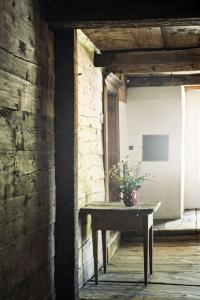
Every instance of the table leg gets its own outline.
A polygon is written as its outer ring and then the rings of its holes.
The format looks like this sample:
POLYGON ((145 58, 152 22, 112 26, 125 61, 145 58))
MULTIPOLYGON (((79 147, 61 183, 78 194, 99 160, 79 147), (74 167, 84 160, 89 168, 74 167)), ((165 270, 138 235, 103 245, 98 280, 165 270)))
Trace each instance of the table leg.
POLYGON ((143 241, 144 257, 144 275, 145 287, 148 283, 148 274, 149 258, 149 237, 148 220, 148 216, 144 216, 143 219, 143 241))
POLYGON ((104 273, 106 273, 107 269, 107 250, 106 235, 106 231, 104 230, 102 230, 102 243, 103 255, 103 259, 104 273))
POLYGON ((153 274, 153 227, 152 225, 149 231, 149 255, 150 257, 149 256, 150 262, 150 274, 153 274))
POLYGON ((95 283, 98 284, 98 230, 97 230, 93 228, 92 229, 92 233, 93 249, 94 265, 95 279, 95 283))

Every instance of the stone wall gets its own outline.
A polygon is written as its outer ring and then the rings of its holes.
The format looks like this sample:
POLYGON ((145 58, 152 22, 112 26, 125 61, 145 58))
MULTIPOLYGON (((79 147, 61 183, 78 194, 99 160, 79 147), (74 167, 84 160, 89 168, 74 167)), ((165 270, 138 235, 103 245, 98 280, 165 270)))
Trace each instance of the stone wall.
POLYGON ((53 89, 54 85, 53 70, 53 37, 40 15, 40 8, 36 0, 1 0, 0 5, 0 172, 0 299, 40 300, 53 299, 54 290, 53 285, 54 229, 55 200, 54 193, 55 189, 54 178, 54 130, 53 89))
MULTIPOLYGON (((77 49, 78 69, 78 204, 79 208, 92 201, 105 200, 104 168, 103 161, 103 145, 102 122, 102 108, 103 86, 103 81, 102 70, 99 68, 95 68, 93 64, 94 47, 92 44, 83 33, 82 31, 78 30, 78 45, 77 49)), ((79 258, 79 284, 80 286, 89 278, 93 275, 93 261, 90 222, 89 216, 87 219, 80 219, 79 258)), ((101 264, 102 258, 100 254, 99 264, 101 264)))

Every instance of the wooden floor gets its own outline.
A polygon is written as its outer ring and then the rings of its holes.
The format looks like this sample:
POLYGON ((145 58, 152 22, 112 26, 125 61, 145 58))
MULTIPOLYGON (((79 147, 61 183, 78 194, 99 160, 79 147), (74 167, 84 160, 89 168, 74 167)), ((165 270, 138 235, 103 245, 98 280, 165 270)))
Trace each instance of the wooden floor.
POLYGON ((95 285, 94 281, 90 280, 80 291, 80 299, 94 299, 98 300, 102 299, 106 300, 111 299, 123 300, 142 299, 151 300, 166 299, 164 300, 173 299, 200 299, 200 237, 193 238, 192 241, 187 240, 168 242, 163 242, 155 243, 154 248, 154 274, 150 276, 150 284, 145 288, 143 281, 143 258, 142 245, 134 243, 124 243, 113 258, 108 266, 108 270, 106 274, 100 271, 100 280, 99 285, 95 285))

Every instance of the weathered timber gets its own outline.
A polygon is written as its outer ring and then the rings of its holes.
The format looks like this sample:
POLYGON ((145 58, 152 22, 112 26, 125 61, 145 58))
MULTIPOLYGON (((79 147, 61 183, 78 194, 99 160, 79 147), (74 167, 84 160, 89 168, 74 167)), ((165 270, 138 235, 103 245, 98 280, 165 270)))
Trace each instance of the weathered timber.
POLYGON ((55 204, 55 191, 50 189, 46 189, 41 192, 37 192, 24 195, 7 199, 0 202, 0 226, 2 226, 9 223, 14 221, 19 218, 25 217, 27 218, 32 214, 36 214, 40 210, 44 212, 45 215, 47 211, 50 215, 49 207, 53 207, 55 204))
POLYGON ((53 259, 50 259, 42 265, 39 269, 35 271, 27 278, 14 288, 12 290, 0 292, 1 299, 12 299, 12 300, 16 299, 16 294, 19 300, 27 300, 27 294, 31 296, 33 300, 50 300, 54 299, 53 290, 52 292, 52 287, 54 283, 53 277, 54 261, 53 259))
POLYGON ((164 47, 168 48, 175 47, 189 47, 187 46, 194 47, 198 47, 199 43, 199 35, 200 27, 198 26, 172 26, 170 27, 161 27, 161 33, 163 41, 164 47))
POLYGON ((0 278, 0 283, 1 291, 7 291, 10 289, 12 289, 25 279, 27 275, 32 273, 41 267, 49 258, 53 257, 54 253, 53 241, 54 241, 54 225, 49 225, 39 231, 33 233, 28 236, 22 234, 18 239, 14 240, 9 244, 1 248, 0 249, 0 265, 1 269, 0 278))
POLYGON ((127 50, 133 49, 137 50, 144 49, 167 49, 197 47, 199 46, 199 42, 200 26, 165 26, 161 27, 148 27, 115 28, 109 29, 111 28, 91 29, 84 29, 84 32, 100 51, 127 50))
POLYGON ((126 283, 117 282, 115 283, 103 282, 94 289, 94 283, 89 283, 81 293, 81 300, 87 300, 85 299, 96 300, 101 300, 103 296, 105 300, 117 299, 122 300, 138 300, 142 299, 155 300, 178 300, 185 299, 189 298, 195 300, 199 299, 199 286, 190 286, 167 284, 163 284, 161 283, 156 285, 154 284, 149 284, 149 286, 144 289, 142 283, 134 283, 136 282, 126 283))
POLYGON ((112 28, 112 30, 103 28, 104 29, 87 29, 83 30, 84 32, 100 51, 108 51, 124 49, 128 49, 151 48, 163 48, 163 42, 160 27, 145 27, 143 28, 112 28))
MULTIPOLYGON (((28 20, 29 17, 32 13, 30 8, 26 15, 23 15, 23 12, 17 11, 20 17, 16 15, 16 7, 7 8, 9 4, 4 2, 3 7, 1 1, 0 6, 0 21, 1 19, 0 26, 1 30, 0 35, 1 38, 0 43, 0 47, 5 49, 15 55, 23 59, 43 66, 44 69, 49 67, 48 61, 53 59, 53 52, 51 48, 52 40, 52 33, 48 31, 47 23, 41 22, 36 22, 36 23, 32 20, 28 20), (43 51, 40 51, 40 43, 44 44, 43 45, 43 51), (23 17, 27 17, 27 23, 23 17), (35 26, 35 30, 33 32, 33 26, 35 26)), ((17 0, 16 3, 17 6, 17 0)))
POLYGON ((156 76, 129 76, 127 79, 127 87, 141 87, 160 86, 176 86, 185 85, 200 84, 200 75, 198 74, 196 75, 174 75, 162 76, 164 75, 156 76))
MULTIPOLYGON (((41 30, 45 31, 46 27, 45 29, 46 23, 41 19, 41 15, 40 13, 41 7, 40 3, 36 1, 34 3, 32 0, 28 0, 24 2, 17 2, 19 1, 13 2, 9 2, 5 0, 1 0, 0 5, 1 9, 6 11, 13 15, 14 18, 23 20, 25 22, 30 26, 31 32, 33 31, 33 26, 36 21, 37 26, 38 25, 42 25, 41 30)), ((27 34, 27 29, 26 32, 27 34)))
POLYGON ((0 188, 1 194, 1 200, 5 200, 14 197, 16 197, 28 194, 37 192, 41 192, 46 189, 50 189, 54 182, 54 180, 52 176, 54 176, 54 168, 50 168, 47 172, 46 170, 40 171, 36 171, 30 172, 24 175, 19 176, 16 171, 10 174, 7 174, 3 172, 2 173, 0 178, 1 186, 1 190, 0 188))
POLYGON ((55 206, 50 206, 47 208, 43 209, 39 209, 35 211, 28 215, 26 214, 26 210, 24 210, 24 215, 10 222, 9 223, 6 219, 6 215, 2 221, 5 223, 2 225, 0 225, 0 248, 4 246, 4 247, 8 244, 13 242, 13 240, 17 240, 20 236, 28 236, 33 233, 37 231, 41 230, 47 226, 54 223, 55 217, 55 206))
POLYGON ((8 52, 8 51, 1 48, 0 49, 0 60, 1 70, 12 74, 20 78, 37 85, 38 84, 45 87, 49 86, 53 87, 54 80, 53 75, 50 71, 48 75, 47 71, 42 68, 41 67, 29 62, 22 59, 18 57, 15 57, 8 52))
POLYGON ((53 266, 53 259, 51 259, 40 268, 31 274, 30 277, 21 282, 17 287, 9 291, 6 291, 2 293, 2 299, 15 299, 15 295, 17 295, 21 300, 25 300, 27 299, 27 293, 29 294, 28 295, 32 295, 32 299, 35 300, 37 299, 46 300, 54 299, 53 292, 52 293, 53 279, 53 272, 52 274, 53 266), (26 288, 23 287, 26 286, 26 288))
POLYGON ((143 288, 143 275, 142 271, 143 267, 142 261, 143 257, 142 245, 134 243, 124 243, 112 260, 105 275, 102 270, 99 277, 100 281, 98 286, 94 284, 94 278, 81 290, 80 295, 81 300, 90 299, 104 299, 108 300, 117 298, 121 300, 128 299, 147 299, 158 300, 162 299, 169 300, 189 298, 193 299, 197 299, 200 297, 199 272, 200 261, 199 248, 199 241, 193 242, 188 241, 183 243, 176 242, 164 243, 155 243, 154 250, 154 274, 150 276, 148 287, 143 288))
POLYGON ((2 0, 0 4, 0 140, 0 227, 1 234, 0 243, 0 299, 28 299, 31 294, 32 299, 48 300, 51 295, 54 300, 53 272, 54 242, 55 202, 54 165, 54 139, 53 132, 54 124, 53 90, 54 86, 53 61, 53 36, 48 30, 47 24, 42 20, 38 1, 10 1, 2 0))
POLYGON ((179 0, 170 4, 167 2, 155 1, 151 2, 147 1, 135 2, 128 0, 124 0, 123 5, 119 2, 115 2, 115 4, 111 1, 104 1, 67 1, 58 3, 54 2, 46 3, 45 9, 46 19, 48 23, 55 27, 88 28, 109 27, 113 26, 118 27, 130 27, 142 25, 149 26, 157 26, 161 24, 166 25, 173 24, 191 25, 195 23, 199 25, 198 21, 200 16, 199 13, 197 1, 193 0, 186 4, 179 0), (79 8, 77 11, 77 5, 79 8))
MULTIPOLYGON (((118 97, 116 94, 112 94, 109 92, 107 96, 107 104, 108 130, 108 165, 109 171, 112 167, 114 163, 115 164, 119 161, 120 155, 119 131, 119 104, 118 97)), ((116 195, 114 186, 112 178, 109 178, 109 201, 116 201, 116 195)))
POLYGON ((179 50, 150 51, 137 52, 133 51, 127 52, 104 52, 101 54, 96 54, 95 56, 94 63, 96 67, 106 67, 106 71, 121 74, 142 73, 165 72, 181 71, 185 71, 200 70, 200 53, 199 49, 193 49, 191 50, 179 50))
POLYGON ((51 108, 53 105, 53 98, 54 92, 52 87, 50 87, 50 82, 48 81, 46 82, 46 86, 36 85, 32 83, 20 78, 5 71, 0 70, 0 75, 1 79, 0 84, 0 106, 3 107, 9 108, 13 110, 18 110, 19 108, 23 111, 30 112, 34 114, 37 112, 38 115, 40 113, 45 115, 49 113, 50 116, 53 116, 53 109, 51 108), (44 110, 44 105, 49 106, 49 109, 44 110), (41 101, 42 99, 43 107, 41 101))
POLYGON ((55 163, 56 167, 55 171, 56 187, 56 213, 55 236, 55 280, 56 298, 60 300, 71 297, 71 299, 78 299, 78 258, 77 231, 78 224, 77 205, 75 198, 74 183, 74 168, 75 114, 75 67, 74 69, 76 36, 73 30, 63 30, 54 32, 55 50, 55 149, 55 163))
MULTIPOLYGON (((43 104, 42 107, 41 109, 44 114, 32 114, 28 112, 16 111, 6 107, 0 107, 0 124, 2 137, 1 139, 0 148, 2 151, 7 150, 37 150, 40 152, 45 149, 45 152, 53 152, 54 147, 53 132, 54 127, 53 123, 53 119, 51 116, 53 112, 50 107, 50 112, 43 108, 43 104)), ((48 105, 46 102, 46 108, 48 105)))

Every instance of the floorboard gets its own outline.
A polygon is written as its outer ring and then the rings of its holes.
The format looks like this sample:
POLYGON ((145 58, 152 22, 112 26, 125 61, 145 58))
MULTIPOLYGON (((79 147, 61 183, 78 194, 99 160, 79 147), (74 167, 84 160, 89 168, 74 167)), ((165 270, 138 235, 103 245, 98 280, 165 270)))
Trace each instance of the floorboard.
POLYGON ((100 281, 98 285, 95 285, 93 278, 80 290, 80 300, 92 299, 99 300, 101 299, 106 300, 114 299, 121 300, 143 299, 147 300, 168 299, 174 300, 179 299, 200 299, 200 240, 194 241, 189 240, 182 242, 156 242, 154 246, 154 274, 150 276, 149 285, 145 288, 143 278, 143 256, 142 245, 138 243, 124 243, 112 259, 108 266, 108 270, 105 275, 101 270, 99 276, 100 281))

